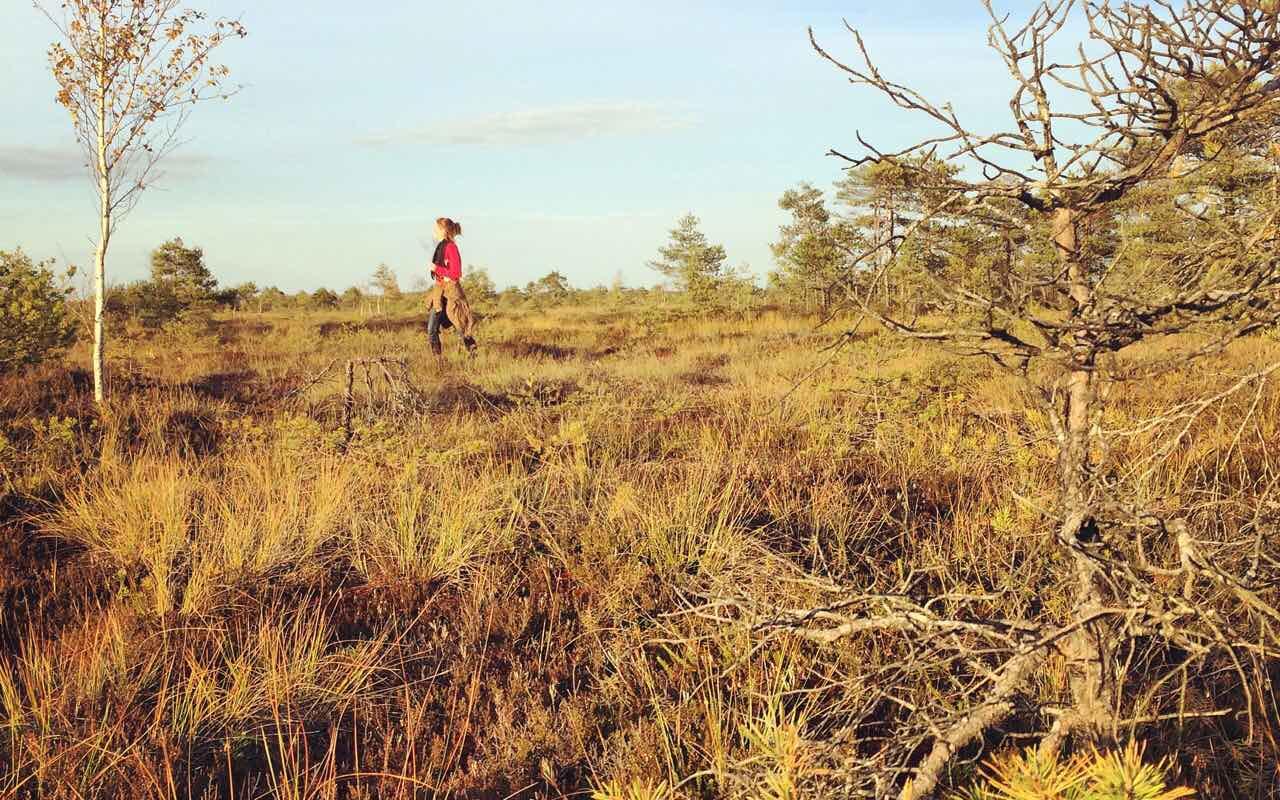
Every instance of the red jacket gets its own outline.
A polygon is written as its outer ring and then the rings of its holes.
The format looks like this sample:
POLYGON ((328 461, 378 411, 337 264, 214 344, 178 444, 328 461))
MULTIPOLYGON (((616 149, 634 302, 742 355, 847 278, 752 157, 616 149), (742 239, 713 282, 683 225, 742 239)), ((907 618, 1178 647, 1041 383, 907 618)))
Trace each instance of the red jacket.
POLYGON ((460 282, 462 274, 462 263, 458 246, 452 241, 445 241, 440 251, 440 261, 433 264, 432 271, 437 283, 442 283, 444 278, 448 278, 456 282, 460 282))

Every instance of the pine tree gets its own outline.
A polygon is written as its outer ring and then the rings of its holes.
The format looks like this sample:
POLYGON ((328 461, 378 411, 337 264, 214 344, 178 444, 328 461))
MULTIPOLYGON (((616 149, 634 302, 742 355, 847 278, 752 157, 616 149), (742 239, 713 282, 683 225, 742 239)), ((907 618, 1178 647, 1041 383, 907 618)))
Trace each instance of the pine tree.
POLYGON ((386 263, 380 263, 371 277, 371 285, 378 294, 377 303, 377 314, 383 313, 383 300, 396 300, 401 296, 401 292, 396 275, 386 263))
POLYGON ((696 300, 703 301, 711 298, 724 276, 724 262, 727 256, 723 246, 710 244, 705 235, 699 228, 700 219, 690 212, 679 219, 675 228, 671 230, 669 243, 659 249, 659 258, 648 265, 666 277, 673 280, 679 290, 687 292, 696 300))
POLYGON ((151 253, 151 278, 154 283, 169 290, 183 307, 188 307, 208 303, 211 299, 218 283, 204 262, 203 249, 196 247, 187 247, 181 238, 177 237, 160 245, 151 253))
POLYGON ((842 220, 835 219, 828 211, 823 191, 804 182, 798 188, 787 190, 779 200, 779 207, 791 214, 793 220, 779 228, 779 240, 770 246, 779 269, 769 275, 771 284, 791 295, 817 294, 822 312, 826 313, 832 306, 842 283, 852 276, 852 259, 848 256, 864 244, 855 228, 842 220))
MULTIPOLYGON (((926 155, 906 159, 903 163, 871 162, 850 170, 836 185, 836 200, 843 209, 842 223, 856 230, 856 241, 861 243, 859 260, 854 265, 863 280, 879 282, 878 292, 883 303, 898 306, 915 303, 928 279, 925 274, 937 275, 956 252, 953 243, 963 252, 968 242, 950 243, 947 237, 953 230, 965 230, 970 219, 956 220, 944 213, 928 213, 942 198, 959 168, 926 155), (895 262, 895 281, 885 281, 885 265, 895 262)), ((951 266, 975 267, 973 260, 952 260, 951 266)))
POLYGON ((396 275, 387 264, 381 262, 376 269, 372 277, 372 283, 383 296, 388 299, 395 299, 401 296, 401 292, 396 275))
POLYGON ((310 298, 310 302, 313 307, 324 309, 329 309, 336 308, 339 304, 339 296, 330 289, 322 287, 313 292, 310 298))

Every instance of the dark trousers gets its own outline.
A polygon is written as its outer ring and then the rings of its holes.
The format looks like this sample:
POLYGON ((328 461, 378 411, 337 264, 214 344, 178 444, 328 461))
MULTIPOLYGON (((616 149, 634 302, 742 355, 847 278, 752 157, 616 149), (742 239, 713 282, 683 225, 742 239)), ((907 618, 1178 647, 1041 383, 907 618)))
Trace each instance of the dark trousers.
MULTIPOLYGON (((438 355, 442 353, 442 345, 440 337, 441 328, 451 328, 452 324, 447 315, 448 298, 441 298, 442 310, 438 311, 434 310, 430 311, 427 322, 427 332, 432 352, 438 355)), ((473 352, 477 345, 472 337, 463 337, 463 344, 469 352, 473 352)))

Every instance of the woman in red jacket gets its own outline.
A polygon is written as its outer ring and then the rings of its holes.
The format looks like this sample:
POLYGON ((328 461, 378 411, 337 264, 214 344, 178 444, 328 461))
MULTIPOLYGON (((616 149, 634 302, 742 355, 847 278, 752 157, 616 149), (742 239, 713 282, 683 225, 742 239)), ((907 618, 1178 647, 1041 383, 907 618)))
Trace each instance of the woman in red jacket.
POLYGON ((431 272, 436 284, 427 297, 431 308, 428 319, 428 334, 432 351, 439 357, 442 353, 440 328, 455 327, 462 336, 464 344, 469 352, 474 352, 476 346, 472 333, 474 323, 469 305, 461 288, 462 266, 460 254, 455 239, 462 234, 462 226, 450 218, 437 218, 434 237, 439 241, 432 258, 431 272))

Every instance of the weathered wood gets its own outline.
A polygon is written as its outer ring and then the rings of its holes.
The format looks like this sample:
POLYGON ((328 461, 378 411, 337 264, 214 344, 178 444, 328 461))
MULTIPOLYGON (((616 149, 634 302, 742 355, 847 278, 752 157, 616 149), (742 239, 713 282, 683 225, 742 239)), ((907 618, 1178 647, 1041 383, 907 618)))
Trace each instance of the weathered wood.
POLYGON ((353 391, 355 360, 348 360, 346 367, 346 376, 343 411, 344 448, 349 445, 353 433, 352 422, 354 399, 353 391))

